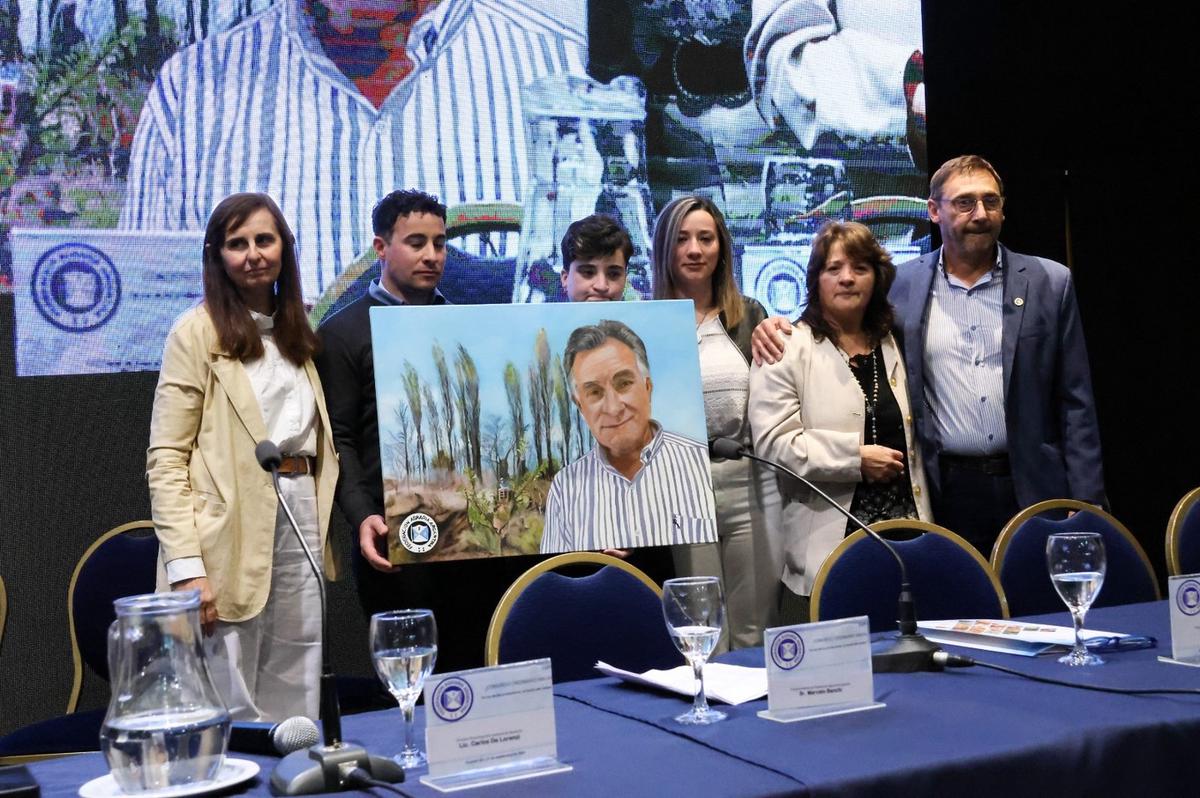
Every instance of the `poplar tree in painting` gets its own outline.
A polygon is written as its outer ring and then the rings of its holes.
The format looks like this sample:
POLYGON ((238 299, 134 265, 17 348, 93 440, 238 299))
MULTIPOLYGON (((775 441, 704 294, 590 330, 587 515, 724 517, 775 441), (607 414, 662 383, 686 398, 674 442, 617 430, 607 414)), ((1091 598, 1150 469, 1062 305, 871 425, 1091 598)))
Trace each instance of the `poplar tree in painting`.
POLYGON ((558 354, 555 354, 552 367, 553 383, 553 393, 558 413, 559 424, 562 441, 562 455, 561 464, 564 468, 571 460, 572 405, 561 358, 558 354))
POLYGON ((442 430, 441 419, 438 404, 433 395, 432 389, 427 384, 422 386, 423 404, 429 434, 432 441, 432 456, 429 464, 434 468, 447 468, 447 464, 443 461, 448 457, 447 450, 442 448, 441 434, 442 430))
POLYGON ((542 401, 542 391, 539 383, 540 377, 535 364, 531 363, 527 370, 527 377, 529 385, 530 404, 532 423, 532 436, 535 448, 536 463, 540 464, 550 457, 548 451, 543 457, 542 436, 542 429, 546 424, 548 420, 542 401))
POLYGON ((478 373, 474 361, 464 346, 459 343, 455 360, 455 370, 457 378, 458 402, 462 418, 462 425, 467 452, 471 467, 476 474, 481 474, 481 428, 478 373))
POLYGON ((455 426, 456 418, 453 387, 451 374, 442 349, 439 344, 434 343, 432 351, 442 405, 442 414, 446 427, 447 451, 453 469, 457 461, 453 430, 455 426))
POLYGON ((402 403, 397 403, 394 410, 392 429, 390 433, 391 450, 393 470, 408 483, 411 467, 410 450, 411 446, 412 426, 407 407, 402 403))
POLYGON ((482 432, 482 440, 483 448, 487 452, 489 463, 498 480, 503 476, 506 469, 501 467, 506 464, 508 443, 506 437, 504 420, 499 414, 489 413, 484 422, 482 432))
POLYGON ((422 428, 423 412, 420 377, 409 361, 405 360, 404 364, 403 385, 416 433, 417 463, 424 474, 426 463, 424 444, 424 436, 422 428))
MULTIPOLYGON (((590 430, 587 425, 583 420, 578 406, 572 401, 571 414, 574 422, 577 444, 577 450, 582 455, 590 448, 592 441, 590 430)), ((567 384, 570 391, 570 383, 568 379, 567 384)))
POLYGON ((547 461, 552 459, 551 439, 552 417, 552 398, 553 390, 551 368, 551 354, 547 334, 544 328, 539 330, 535 340, 535 363, 538 375, 538 387, 543 421, 542 430, 544 442, 543 448, 546 454, 547 461))
POLYGON ((504 381, 509 410, 510 429, 512 434, 514 457, 514 476, 520 476, 526 472, 524 453, 524 449, 522 445, 525 429, 525 408, 521 383, 520 375, 515 365, 510 361, 506 363, 504 374, 504 381))

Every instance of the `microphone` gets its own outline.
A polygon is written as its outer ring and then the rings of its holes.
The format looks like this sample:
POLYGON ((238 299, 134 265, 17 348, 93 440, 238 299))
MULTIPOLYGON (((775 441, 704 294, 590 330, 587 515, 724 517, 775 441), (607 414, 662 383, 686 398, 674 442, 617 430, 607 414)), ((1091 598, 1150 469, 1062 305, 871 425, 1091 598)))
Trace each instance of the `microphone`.
POLYGON ((271 792, 277 795, 302 795, 360 789, 372 781, 394 783, 404 782, 404 769, 391 759, 370 754, 361 746, 341 740, 341 721, 336 686, 336 677, 331 664, 328 637, 327 598, 323 574, 282 493, 278 468, 282 463, 282 456, 277 445, 268 439, 257 443, 255 455, 261 467, 271 473, 275 492, 292 529, 304 552, 318 585, 322 620, 322 673, 320 681, 320 711, 324 734, 324 745, 316 744, 290 752, 276 765, 271 777, 271 792))
POLYGON ((263 440, 256 445, 255 452, 255 457, 263 470, 274 473, 282 464, 282 455, 277 445, 273 442, 269 440, 263 440))
POLYGON ((229 741, 229 749, 237 752, 275 756, 282 756, 311 746, 320 742, 320 734, 316 724, 309 718, 302 716, 294 716, 278 723, 234 721, 232 725, 229 741))
POLYGON ((941 671, 945 664, 934 659, 933 654, 942 650, 918 632, 914 599, 905 564, 895 547, 810 481, 782 464, 754 455, 736 440, 718 437, 708 441, 710 457, 735 460, 746 458, 783 472, 796 479, 827 502, 857 527, 884 546, 898 562, 901 576, 901 586, 898 601, 898 621, 899 633, 892 645, 872 656, 872 664, 874 672, 902 672, 941 671))

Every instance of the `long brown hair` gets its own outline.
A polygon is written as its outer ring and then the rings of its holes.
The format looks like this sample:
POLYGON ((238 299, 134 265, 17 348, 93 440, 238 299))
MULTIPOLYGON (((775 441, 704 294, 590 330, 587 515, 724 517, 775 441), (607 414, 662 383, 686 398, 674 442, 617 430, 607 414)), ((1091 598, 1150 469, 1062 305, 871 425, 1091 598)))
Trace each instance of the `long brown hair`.
POLYGON ((295 251, 295 238, 278 206, 268 195, 261 193, 240 193, 225 197, 210 214, 205 233, 203 257, 203 278, 205 305, 216 329, 220 344, 225 353, 244 362, 261 357, 264 351, 259 331, 240 293, 226 271, 221 253, 228 232, 242 224, 256 210, 265 209, 271 214, 282 243, 281 271, 274 287, 276 308, 274 316, 273 337, 282 356, 300 367, 318 351, 319 342, 307 319, 302 297, 299 269, 295 251))
POLYGON ((727 328, 739 323, 744 313, 744 304, 733 277, 733 243, 722 213, 710 199, 698 196, 685 196, 673 200, 663 207, 655 222, 652 257, 655 300, 674 298, 678 287, 672 271, 676 240, 685 217, 694 211, 701 210, 708 212, 715 221, 719 244, 719 257, 712 279, 713 301, 723 315, 727 328))
POLYGON ((873 347, 891 332, 894 322, 894 311, 888 299, 888 293, 897 273, 889 254, 877 241, 867 226, 856 222, 829 222, 821 228, 814 240, 806 273, 807 304, 800 318, 809 326, 817 340, 828 338, 836 343, 837 339, 836 330, 825 317, 819 294, 819 278, 828 258, 829 252, 835 243, 840 243, 847 258, 870 265, 874 275, 874 287, 863 317, 862 326, 873 347))

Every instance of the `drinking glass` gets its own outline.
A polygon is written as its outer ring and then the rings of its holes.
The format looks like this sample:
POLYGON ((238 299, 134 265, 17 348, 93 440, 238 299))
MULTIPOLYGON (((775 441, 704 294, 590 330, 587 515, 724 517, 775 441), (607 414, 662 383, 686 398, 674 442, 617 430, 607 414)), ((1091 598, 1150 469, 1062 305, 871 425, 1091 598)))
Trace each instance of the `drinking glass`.
POLYGON ((425 680, 432 671, 435 663, 437 650, 437 628, 432 612, 424 608, 384 612, 373 615, 370 624, 370 636, 373 661, 377 674, 402 709, 405 725, 405 747, 394 759, 405 769, 419 767, 427 762, 426 755, 414 743, 413 717, 415 704, 422 691, 425 680))
POLYGON ((664 582, 662 597, 664 617, 673 642, 693 668, 698 687, 692 709, 674 719, 679 723, 701 725, 714 723, 726 719, 726 713, 708 707, 704 688, 703 667, 719 638, 723 621, 723 597, 718 577, 701 576, 671 579, 664 582))
POLYGON ((1103 664, 1103 659, 1089 652, 1081 638, 1084 617, 1103 584, 1106 568, 1105 548, 1100 534, 1092 532, 1053 534, 1047 540, 1046 554, 1050 577, 1057 592, 1067 605, 1072 615, 1075 634, 1074 648, 1070 653, 1060 658, 1059 662, 1072 666, 1097 665, 1103 664))

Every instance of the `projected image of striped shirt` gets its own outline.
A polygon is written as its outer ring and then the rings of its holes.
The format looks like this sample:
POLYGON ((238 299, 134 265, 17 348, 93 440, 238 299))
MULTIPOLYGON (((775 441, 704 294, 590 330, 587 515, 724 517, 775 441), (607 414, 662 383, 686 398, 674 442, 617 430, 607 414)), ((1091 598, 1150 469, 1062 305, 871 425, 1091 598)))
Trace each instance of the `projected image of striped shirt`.
MULTIPOLYGON (((239 25, 180 51, 164 65, 146 99, 133 144, 122 228, 146 230, 203 230, 212 207, 229 193, 263 190, 276 200, 296 232, 305 299, 313 303, 349 265, 369 250, 372 240, 370 212, 376 200, 394 189, 414 187, 437 195, 449 206, 483 202, 522 203, 527 186, 527 154, 520 88, 534 80, 554 73, 586 74, 586 34, 560 19, 583 19, 583 13, 566 13, 555 19, 518 0, 443 0, 413 25, 405 44, 412 67, 377 108, 326 54, 298 0, 286 0, 239 25)), ((497 255, 515 255, 516 234, 496 235, 497 255)))
POLYGON ((716 541, 715 511, 706 445, 663 430, 656 422, 652 422, 655 432, 649 444, 641 452, 642 467, 630 481, 608 463, 599 445, 558 473, 552 482, 548 498, 541 553, 680 544, 708 543, 716 541))

